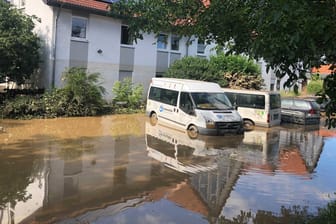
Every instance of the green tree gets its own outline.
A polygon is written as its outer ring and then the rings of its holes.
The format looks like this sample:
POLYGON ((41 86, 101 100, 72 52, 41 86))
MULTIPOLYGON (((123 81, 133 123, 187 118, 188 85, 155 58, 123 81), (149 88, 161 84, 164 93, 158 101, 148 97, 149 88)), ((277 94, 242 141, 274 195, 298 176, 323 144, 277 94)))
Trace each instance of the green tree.
POLYGON ((264 85, 264 81, 262 78, 260 68, 255 62, 247 57, 239 55, 225 55, 224 53, 220 53, 217 55, 210 57, 210 65, 214 70, 219 72, 221 77, 225 79, 227 83, 227 87, 234 88, 253 89, 260 90, 264 85))
POLYGON ((4 81, 7 76, 11 82, 12 81, 16 82, 19 84, 25 83, 37 71, 40 60, 39 52, 40 46, 40 41, 37 35, 33 31, 35 25, 34 20, 36 17, 24 15, 20 10, 13 7, 8 3, 6 1, 0 0, 0 73, 0 82, 4 81))
MULTIPOLYGON (((142 33, 166 31, 181 35, 190 36, 194 34, 200 38, 215 42, 228 48, 230 52, 243 53, 257 59, 263 58, 274 71, 279 79, 288 74, 289 78, 284 85, 297 89, 297 80, 301 78, 306 79, 305 72, 312 67, 324 64, 331 64, 336 65, 336 41, 335 37, 336 31, 336 2, 332 0, 315 0, 277 1, 271 0, 213 0, 209 1, 203 0, 196 1, 194 0, 174 1, 158 0, 154 1, 150 0, 121 0, 111 6, 111 16, 117 16, 128 22, 130 30, 136 38, 142 38, 142 33)), ((326 95, 331 99, 330 103, 336 105, 336 91, 329 91, 329 88, 333 89, 336 83, 336 74, 332 74, 324 83, 325 90, 322 94, 326 95)), ((336 110, 329 110, 325 112, 330 117, 336 110)))

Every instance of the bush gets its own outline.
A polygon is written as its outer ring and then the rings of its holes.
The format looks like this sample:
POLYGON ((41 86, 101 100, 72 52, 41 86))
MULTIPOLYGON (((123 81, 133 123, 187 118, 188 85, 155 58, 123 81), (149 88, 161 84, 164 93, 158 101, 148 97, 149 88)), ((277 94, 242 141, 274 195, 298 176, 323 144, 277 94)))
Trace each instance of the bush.
POLYGON ((2 115, 4 118, 19 119, 19 118, 24 119, 39 118, 44 117, 44 105, 43 100, 39 97, 41 96, 31 96, 19 95, 14 98, 7 99, 2 106, 1 111, 2 111, 2 115))
POLYGON ((225 79, 220 75, 220 72, 210 65, 208 60, 204 58, 194 57, 185 57, 183 58, 175 61, 168 69, 164 75, 164 77, 180 78, 187 79, 201 80, 204 81, 215 82, 221 85, 221 86, 225 86, 227 83, 225 79))
POLYGON ((113 105, 115 108, 115 112, 121 113, 133 112, 137 110, 142 110, 144 105, 143 100, 143 86, 139 84, 136 85, 132 83, 131 79, 129 78, 125 78, 124 80, 115 82, 112 89, 113 94, 115 95, 113 101, 113 105))
POLYGON ((83 68, 73 67, 63 73, 63 80, 65 81, 65 85, 63 90, 58 92, 61 96, 55 96, 61 99, 68 100, 68 102, 61 102, 61 105, 65 105, 67 107, 65 116, 90 116, 99 114, 101 112, 104 103, 103 96, 105 93, 105 89, 99 84, 100 77, 100 73, 87 73, 86 69, 83 68))
POLYGON ((45 117, 49 118, 53 118, 62 116, 66 116, 68 115, 67 111, 69 107, 69 103, 70 101, 69 97, 64 89, 54 89, 48 92, 47 92, 43 95, 43 99, 45 106, 45 117))
POLYGON ((222 53, 215 56, 211 56, 210 61, 204 58, 194 57, 186 57, 176 61, 172 64, 164 75, 166 77, 200 80, 219 83, 218 84, 223 87, 237 87, 249 89, 261 89, 264 84, 264 81, 261 76, 261 72, 259 66, 253 61, 245 57, 238 55, 230 55, 228 56, 222 53))
POLYGON ((211 66, 215 68, 218 71, 220 71, 220 73, 228 83, 227 87, 234 88, 253 89, 260 90, 264 84, 264 81, 261 76, 261 71, 259 65, 254 62, 246 57, 239 55, 226 55, 223 53, 218 54, 218 55, 210 57, 210 62, 211 66))
POLYGON ((254 61, 249 59, 246 57, 239 55, 226 55, 222 53, 215 56, 211 56, 210 59, 210 64, 217 70, 219 70, 225 73, 238 73, 248 75, 260 75, 261 73, 260 67, 254 61))
POLYGON ((312 94, 316 95, 316 94, 321 92, 323 89, 323 81, 321 80, 313 80, 309 82, 307 86, 307 92, 310 94, 312 94))

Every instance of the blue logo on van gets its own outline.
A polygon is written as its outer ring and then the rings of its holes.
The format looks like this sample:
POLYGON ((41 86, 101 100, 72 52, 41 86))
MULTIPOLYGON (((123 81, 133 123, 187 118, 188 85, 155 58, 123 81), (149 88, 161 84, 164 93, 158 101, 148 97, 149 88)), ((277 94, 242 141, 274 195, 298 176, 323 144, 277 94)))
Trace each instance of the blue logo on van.
POLYGON ((163 106, 161 105, 160 104, 159 111, 161 112, 165 111, 164 110, 163 106))
POLYGON ((218 119, 223 119, 223 115, 216 115, 218 119))

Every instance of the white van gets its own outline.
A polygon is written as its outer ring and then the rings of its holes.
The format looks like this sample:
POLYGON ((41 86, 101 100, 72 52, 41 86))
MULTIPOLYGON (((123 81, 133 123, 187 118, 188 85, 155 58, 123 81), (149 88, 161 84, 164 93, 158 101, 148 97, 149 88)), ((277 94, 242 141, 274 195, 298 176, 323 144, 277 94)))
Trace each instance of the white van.
POLYGON ((196 137, 198 133, 208 135, 221 135, 225 133, 234 133, 243 134, 244 130, 243 121, 239 113, 235 110, 224 92, 218 84, 209 82, 183 79, 167 78, 152 78, 148 93, 146 109, 146 114, 151 118, 152 124, 159 120, 189 131, 190 135, 196 137))
POLYGON ((236 107, 239 113, 243 117, 245 128, 252 129, 256 126, 270 127, 273 126, 280 125, 281 121, 281 98, 280 93, 276 92, 267 91, 247 90, 234 89, 222 88, 230 100, 234 107, 236 107))

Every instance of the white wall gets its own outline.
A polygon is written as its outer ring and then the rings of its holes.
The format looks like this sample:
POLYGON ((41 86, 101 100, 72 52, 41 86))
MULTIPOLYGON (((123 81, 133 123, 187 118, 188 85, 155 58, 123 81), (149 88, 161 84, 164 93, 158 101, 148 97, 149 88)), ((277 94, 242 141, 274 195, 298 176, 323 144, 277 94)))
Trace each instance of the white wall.
MULTIPOLYGON (((42 60, 43 60, 42 72, 44 77, 42 80, 45 87, 50 87, 52 82, 54 52, 53 49, 54 38, 57 36, 56 44, 55 79, 55 86, 60 88, 63 84, 61 80, 62 73, 69 67, 70 57, 71 33, 72 11, 67 9, 59 9, 56 7, 51 7, 45 4, 43 0, 26 0, 25 11, 30 15, 36 14, 41 19, 41 23, 37 24, 36 31, 44 41, 45 48, 42 60), (56 18, 57 20, 57 34, 53 34, 56 27, 56 18)), ((112 99, 112 89, 114 82, 118 80, 119 74, 120 50, 121 24, 120 20, 108 17, 91 14, 89 16, 87 32, 88 50, 88 68, 89 72, 99 72, 103 78, 102 82, 107 91, 106 99, 112 99), (103 50, 101 54, 97 52, 99 49, 103 50)), ((155 76, 156 68, 156 59, 157 51, 155 34, 144 34, 144 39, 131 46, 135 51, 134 59, 133 82, 144 85, 145 95, 151 78, 155 76)), ((197 56, 197 37, 191 37, 192 43, 187 49, 186 44, 187 38, 183 37, 180 41, 180 49, 181 57, 186 56, 197 56)), ((266 64, 261 61, 262 75, 268 90, 272 82, 276 87, 276 80, 273 72, 266 73, 266 64)), ((216 53, 214 49, 216 45, 213 43, 205 47, 205 53, 198 56, 204 56, 208 58, 216 53)), ((281 88, 285 80, 281 80, 281 88)))
POLYGON ((106 98, 111 98, 113 83, 118 80, 119 74, 120 49, 121 27, 121 22, 117 20, 107 17, 99 16, 91 14, 89 18, 88 35, 89 46, 88 53, 88 68, 89 72, 99 72, 103 80, 103 85, 107 92, 106 98), (102 52, 100 55, 97 51, 101 48, 102 52))
POLYGON ((260 65, 261 69, 261 73, 263 80, 264 78, 265 87, 263 87, 267 90, 271 90, 272 91, 276 90, 276 86, 277 80, 273 70, 271 69, 267 72, 266 66, 266 62, 263 60, 261 60, 257 63, 260 65), (272 84, 274 84, 274 89, 270 89, 272 84))
MULTIPOLYGON (((280 85, 278 90, 277 87, 277 80, 278 80, 274 71, 275 70, 269 69, 268 73, 266 67, 267 67, 267 63, 263 60, 262 59, 257 63, 259 63, 261 67, 261 71, 262 77, 264 80, 265 85, 265 89, 273 91, 279 91, 277 90, 284 91, 293 91, 293 88, 284 88, 284 83, 287 81, 288 77, 287 75, 283 77, 280 81, 280 85), (274 84, 274 89, 271 89, 271 85, 274 84)), ((302 88, 301 81, 299 80, 297 84, 298 84, 299 90, 303 89, 302 88)))
POLYGON ((42 61, 41 66, 40 77, 40 81, 38 84, 40 88, 44 87, 49 86, 52 69, 52 63, 53 57, 52 53, 53 37, 53 27, 54 25, 53 8, 46 5, 43 1, 31 0, 25 0, 25 4, 22 6, 22 0, 14 0, 13 3, 19 8, 23 9, 26 14, 31 15, 36 15, 40 20, 40 22, 35 21, 35 31, 41 39, 43 48, 42 49, 41 59, 42 61))
MULTIPOLYGON (((61 78, 63 72, 68 68, 69 68, 70 48, 71 40, 70 42, 71 36, 72 13, 70 10, 62 9, 59 13, 57 24, 56 43, 57 49, 56 47, 55 62, 55 87, 61 87, 63 84, 61 78)), ((57 16, 56 14, 55 17, 57 16)))
POLYGON ((136 45, 133 47, 135 47, 134 70, 133 82, 141 84, 144 88, 144 94, 146 95, 147 90, 152 77, 155 77, 156 67, 156 57, 157 53, 156 44, 156 39, 154 35, 152 34, 143 34, 143 40, 138 40, 136 45))

